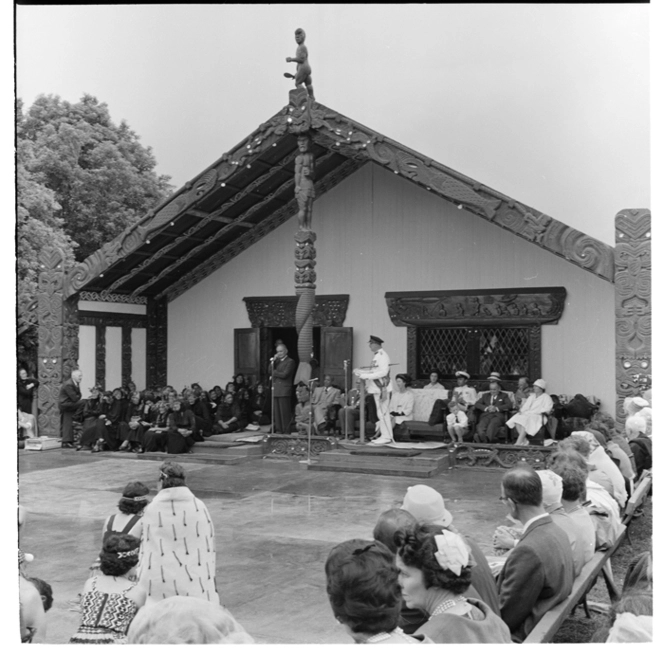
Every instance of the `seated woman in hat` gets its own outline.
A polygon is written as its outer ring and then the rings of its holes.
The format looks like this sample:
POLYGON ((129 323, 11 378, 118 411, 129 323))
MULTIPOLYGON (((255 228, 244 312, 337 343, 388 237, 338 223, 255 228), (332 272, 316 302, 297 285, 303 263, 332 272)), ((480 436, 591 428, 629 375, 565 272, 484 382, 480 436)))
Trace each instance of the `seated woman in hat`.
POLYGON ((553 399, 545 392, 546 386, 546 382, 542 379, 538 379, 533 384, 533 393, 529 395, 521 407, 518 413, 511 417, 505 424, 510 428, 516 427, 518 434, 518 438, 515 445, 521 446, 529 444, 529 439, 536 435, 546 422, 546 416, 553 410, 553 399))
POLYGON ((406 437, 408 432, 403 422, 413 420, 413 414, 415 398, 413 393, 410 388, 412 383, 409 375, 401 373, 396 376, 395 381, 396 388, 392 393, 389 404, 389 410, 392 422, 393 434, 394 437, 406 437))
POLYGON ((499 616, 493 612, 485 602, 476 598, 467 598, 463 595, 471 585, 471 568, 474 564, 470 548, 464 540, 456 533, 438 526, 419 523, 413 527, 397 531, 394 538, 397 546, 396 564, 399 570, 399 582, 406 607, 420 609, 430 617, 413 635, 425 635, 435 643, 512 643, 509 629, 499 616))
POLYGON ((330 552, 325 565, 328 598, 335 617, 357 644, 389 644, 432 643, 428 638, 408 636, 398 626, 402 601, 402 595, 398 580, 399 572, 395 565, 393 553, 382 542, 352 539, 336 545, 330 552))

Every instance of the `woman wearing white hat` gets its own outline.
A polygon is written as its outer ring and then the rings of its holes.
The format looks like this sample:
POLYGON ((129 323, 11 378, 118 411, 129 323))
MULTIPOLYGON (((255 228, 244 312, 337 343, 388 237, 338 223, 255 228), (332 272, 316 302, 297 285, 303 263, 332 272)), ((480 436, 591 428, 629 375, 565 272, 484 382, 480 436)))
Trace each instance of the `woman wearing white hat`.
POLYGON ((546 382, 542 379, 538 379, 533 384, 533 392, 525 401, 521 407, 520 411, 508 420, 506 425, 511 428, 516 427, 518 434, 518 438, 515 445, 521 446, 530 444, 528 437, 533 437, 542 427, 545 423, 545 417, 553 408, 553 402, 550 396, 545 392, 546 386, 546 382))

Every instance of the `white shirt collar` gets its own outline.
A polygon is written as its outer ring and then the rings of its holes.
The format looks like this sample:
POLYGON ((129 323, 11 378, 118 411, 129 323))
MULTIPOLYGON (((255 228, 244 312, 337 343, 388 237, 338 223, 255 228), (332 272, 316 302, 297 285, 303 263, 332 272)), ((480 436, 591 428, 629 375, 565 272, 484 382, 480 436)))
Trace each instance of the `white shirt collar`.
POLYGON ((525 533, 530 525, 541 518, 549 516, 550 515, 546 512, 543 513, 534 517, 529 520, 524 524, 523 532, 525 535, 525 533))

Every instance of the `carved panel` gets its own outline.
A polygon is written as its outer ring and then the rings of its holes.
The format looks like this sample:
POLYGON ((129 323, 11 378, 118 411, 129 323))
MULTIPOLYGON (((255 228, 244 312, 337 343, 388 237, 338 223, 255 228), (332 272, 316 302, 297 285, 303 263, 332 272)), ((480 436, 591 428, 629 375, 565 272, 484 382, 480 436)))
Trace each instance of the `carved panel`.
POLYGON ((106 372, 105 368, 106 364, 106 328, 104 324, 97 324, 95 331, 95 366, 96 370, 95 377, 95 384, 103 389, 106 389, 106 372))
POLYGON ((79 300, 86 301, 109 302, 143 305, 147 304, 147 296, 139 296, 116 293, 112 293, 107 291, 96 292, 90 291, 81 291, 79 295, 79 300))
POLYGON ((622 428, 625 418, 623 403, 625 397, 639 395, 651 386, 652 374, 652 348, 651 263, 651 212, 646 209, 629 209, 618 213, 615 220, 616 234, 615 306, 616 318, 616 386, 617 394, 616 421, 622 428))
POLYGON ((123 386, 127 386, 130 381, 132 381, 132 351, 131 328, 123 325, 121 335, 121 377, 123 386))
POLYGON ((36 327, 38 323, 38 305, 36 297, 30 299, 26 299, 18 305, 17 320, 17 335, 20 335, 31 327, 36 327))
POLYGON ((148 321, 147 316, 112 312, 79 311, 79 325, 112 327, 133 328, 145 328, 148 321))
POLYGON ((529 350, 530 354, 529 363, 529 373, 530 379, 535 380, 541 377, 542 374, 541 369, 542 356, 541 349, 541 325, 530 325, 529 334, 529 350))
POLYGON ((157 301, 150 299, 147 306, 147 329, 146 342, 147 358, 147 388, 162 387, 167 384, 167 329, 168 313, 166 300, 157 301))
POLYGON ((42 252, 39 259, 40 270, 38 278, 37 302, 38 344, 38 377, 40 384, 38 391, 38 425, 40 434, 55 437, 60 436, 60 415, 58 405, 59 392, 62 381, 62 370, 65 339, 65 321, 63 305, 64 259, 63 253, 55 247, 46 247, 42 252))
POLYGON ((308 438, 306 436, 288 435, 271 435, 268 436, 266 445, 264 447, 265 457, 296 460, 306 459, 310 451, 311 457, 317 457, 323 452, 331 450, 336 447, 336 440, 332 438, 312 435, 310 450, 309 452, 308 438))
POLYGON ((417 328, 413 327, 407 327, 407 372, 413 380, 417 380, 417 328))
POLYGON ((410 327, 420 326, 440 327, 489 324, 494 325, 514 325, 556 323, 561 317, 565 305, 566 291, 564 287, 547 287, 542 288, 491 289, 475 290, 409 292, 387 292, 385 296, 389 314, 394 325, 410 327))
POLYGON ((556 451, 557 447, 524 446, 489 444, 481 444, 461 443, 450 447, 450 466, 465 466, 479 468, 509 469, 523 463, 527 463, 537 470, 546 468, 551 455, 556 451))
MULTIPOLYGON (((252 327, 294 327, 296 323, 296 309, 298 296, 286 297, 247 297, 243 299, 246 305, 249 318, 252 327)), ((343 327, 349 300, 349 295, 324 295, 315 297, 315 304, 313 312, 313 324, 317 327, 343 327)))

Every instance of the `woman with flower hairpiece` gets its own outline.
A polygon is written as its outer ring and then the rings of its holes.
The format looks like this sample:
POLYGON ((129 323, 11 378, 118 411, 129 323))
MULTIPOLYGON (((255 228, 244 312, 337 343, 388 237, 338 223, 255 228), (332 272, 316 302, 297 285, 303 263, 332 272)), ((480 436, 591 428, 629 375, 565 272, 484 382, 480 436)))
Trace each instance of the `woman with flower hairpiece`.
POLYGON ((398 571, 394 562, 394 555, 382 542, 353 539, 339 544, 331 550, 325 565, 328 598, 336 619, 356 643, 371 644, 383 643, 387 644, 432 643, 430 639, 423 636, 415 637, 404 633, 398 626, 402 602, 401 591, 398 582, 398 571))
POLYGON ((135 570, 138 563, 140 540, 130 534, 112 534, 105 541, 100 556, 100 573, 88 579, 85 584, 81 600, 81 623, 76 634, 70 639, 70 643, 81 644, 120 644, 127 643, 127 632, 130 624, 140 607, 144 605, 146 597, 145 591, 135 584, 135 570))
POLYGON ((399 583, 402 590, 403 600, 407 607, 419 609, 429 615, 429 619, 413 635, 426 635, 435 643, 512 643, 509 628, 482 600, 462 596, 471 585, 471 568, 474 564, 470 549, 461 536, 439 526, 420 524, 408 529, 400 529, 394 536, 397 549, 396 563, 399 570, 399 583))

